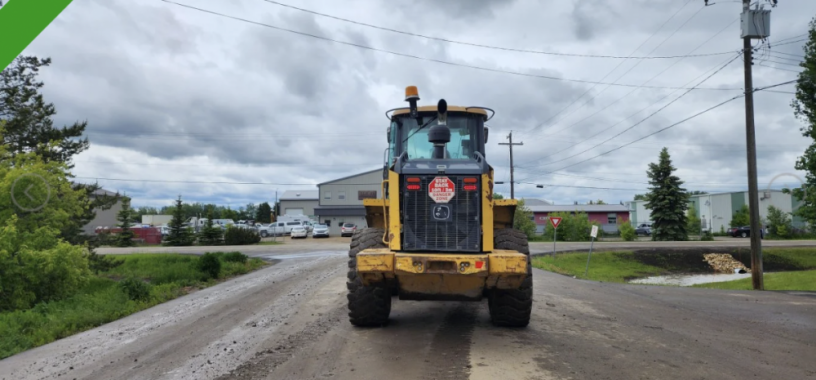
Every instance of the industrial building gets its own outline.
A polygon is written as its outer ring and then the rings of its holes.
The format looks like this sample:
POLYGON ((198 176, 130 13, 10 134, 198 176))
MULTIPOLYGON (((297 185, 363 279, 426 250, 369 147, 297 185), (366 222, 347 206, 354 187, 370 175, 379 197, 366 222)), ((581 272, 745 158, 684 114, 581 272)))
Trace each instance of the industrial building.
POLYGON ((353 175, 318 184, 319 204, 314 210, 316 221, 329 225, 330 235, 340 236, 340 226, 344 223, 354 223, 359 229, 367 227, 365 216, 365 210, 362 199, 382 197, 383 168, 377 169, 353 175))
POLYGON ((279 199, 280 203, 280 211, 282 215, 291 215, 306 216, 313 219, 315 215, 314 209, 318 207, 319 203, 318 194, 318 190, 286 190, 279 199))
MULTIPOLYGON (((99 209, 95 210, 95 218, 88 223, 83 228, 83 235, 92 236, 96 234, 96 228, 112 228, 116 227, 118 223, 117 216, 122 208, 122 203, 120 199, 110 208, 106 210, 99 209)), ((116 196, 116 193, 102 189, 98 189, 90 195, 91 201, 97 197, 108 196, 116 196)))
MULTIPOLYGON (((748 205, 748 191, 742 192, 731 192, 691 195, 689 205, 694 207, 700 220, 704 231, 720 232, 729 228, 732 217, 743 205, 748 205)), ((790 213, 797 209, 800 204, 790 194, 786 194, 779 190, 763 190, 759 192, 760 216, 765 224, 770 204, 784 212, 790 213)), ((635 226, 645 223, 652 223, 650 210, 645 208, 645 201, 631 201, 627 203, 630 219, 635 226)), ((800 228, 805 225, 799 217, 792 217, 793 225, 800 228)))

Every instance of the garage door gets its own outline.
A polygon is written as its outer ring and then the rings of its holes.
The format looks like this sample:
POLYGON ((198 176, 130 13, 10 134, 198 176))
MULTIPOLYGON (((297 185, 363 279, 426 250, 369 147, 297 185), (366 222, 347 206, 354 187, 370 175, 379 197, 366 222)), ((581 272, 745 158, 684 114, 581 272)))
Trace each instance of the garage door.
POLYGON ((285 210, 285 214, 290 215, 304 215, 303 208, 286 208, 285 210))

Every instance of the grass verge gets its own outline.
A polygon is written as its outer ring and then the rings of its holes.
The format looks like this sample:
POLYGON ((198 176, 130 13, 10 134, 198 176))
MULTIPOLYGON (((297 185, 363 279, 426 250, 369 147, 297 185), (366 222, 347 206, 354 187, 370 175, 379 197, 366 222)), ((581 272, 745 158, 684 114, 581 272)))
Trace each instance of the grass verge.
MULTIPOLYGON (((708 248, 671 250, 658 248, 645 250, 605 252, 593 252, 588 274, 584 276, 587 258, 587 252, 558 254, 555 258, 548 255, 533 257, 533 266, 544 270, 591 280, 610 282, 625 282, 634 278, 679 273, 715 273, 703 260, 703 253, 730 253, 737 260, 750 267, 750 250, 742 248, 728 249, 714 249, 708 248)), ((763 253, 763 262, 765 271, 803 271, 816 269, 816 248, 764 248, 763 253)), ((765 285, 770 290, 790 290, 775 287, 775 283, 765 285)), ((807 275, 795 275, 796 280, 802 278, 805 282, 802 286, 807 286, 807 275)), ((767 274, 769 278, 783 273, 767 274)), ((796 272, 791 272, 780 277, 780 279, 796 272)), ((804 288, 794 290, 809 290, 804 288)))
POLYGON ((220 264, 219 278, 215 279, 196 268, 200 256, 171 254, 138 254, 121 256, 123 263, 119 266, 94 276, 86 287, 73 296, 57 301, 41 303, 30 309, 0 313, 0 359, 87 330, 184 295, 194 290, 211 286, 226 279, 247 273, 266 265, 262 260, 233 253, 217 253, 220 264), (141 292, 132 290, 124 279, 134 279, 141 292))
MULTIPOLYGON (((816 270, 773 273, 765 273, 764 277, 765 290, 787 290, 816 291, 816 270)), ((740 280, 694 285, 694 287, 717 289, 742 290, 752 290, 753 288, 751 277, 740 280)))

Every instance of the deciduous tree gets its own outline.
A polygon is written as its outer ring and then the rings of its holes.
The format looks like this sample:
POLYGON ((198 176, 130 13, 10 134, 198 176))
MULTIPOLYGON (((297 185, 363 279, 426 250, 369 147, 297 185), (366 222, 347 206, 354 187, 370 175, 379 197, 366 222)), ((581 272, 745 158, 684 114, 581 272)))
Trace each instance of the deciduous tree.
POLYGON ((795 115, 803 124, 800 130, 805 138, 811 139, 811 144, 806 148, 802 156, 798 158, 795 164, 795 169, 806 172, 806 191, 802 188, 792 190, 794 197, 802 202, 801 206, 795 211, 795 215, 800 216, 812 226, 816 225, 816 17, 809 24, 808 40, 804 47, 804 59, 799 65, 804 69, 798 75, 796 83, 795 97, 791 104, 795 115))

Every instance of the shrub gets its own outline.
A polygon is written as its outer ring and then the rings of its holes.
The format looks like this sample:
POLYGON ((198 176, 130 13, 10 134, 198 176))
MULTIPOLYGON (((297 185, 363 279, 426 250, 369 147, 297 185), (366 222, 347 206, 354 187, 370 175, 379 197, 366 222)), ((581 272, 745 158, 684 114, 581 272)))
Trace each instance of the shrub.
POLYGON ((224 241, 226 245, 243 245, 256 244, 260 242, 261 238, 257 231, 253 229, 236 227, 228 226, 226 232, 224 235, 224 241))
POLYGON ((636 238, 636 234, 635 229, 630 222, 622 222, 619 228, 621 238, 626 241, 634 241, 636 238))
POLYGON ((246 263, 249 257, 245 255, 240 252, 234 251, 236 252, 231 252, 223 254, 222 259, 227 262, 244 263, 246 263))
POLYGON ((702 235, 700 239, 702 241, 714 241, 714 239, 711 233, 707 231, 705 231, 702 235))
POLYGON ((217 255, 213 253, 208 252, 201 256, 196 263, 196 268, 200 271, 206 274, 211 278, 218 278, 221 268, 221 263, 217 255))
MULTIPOLYGON (((590 222, 586 213, 577 211, 573 214, 569 212, 558 212, 549 214, 550 217, 561 217, 562 219, 557 230, 557 241, 589 241, 591 238, 590 234, 592 225, 599 225, 596 223, 590 222)), ((544 234, 551 241, 553 234, 553 228, 551 223, 547 223, 544 234)))
POLYGON ((150 285, 146 283, 140 279, 135 277, 129 277, 119 283, 119 285, 123 292, 127 295, 129 299, 136 301, 143 301, 149 299, 150 295, 150 285))

